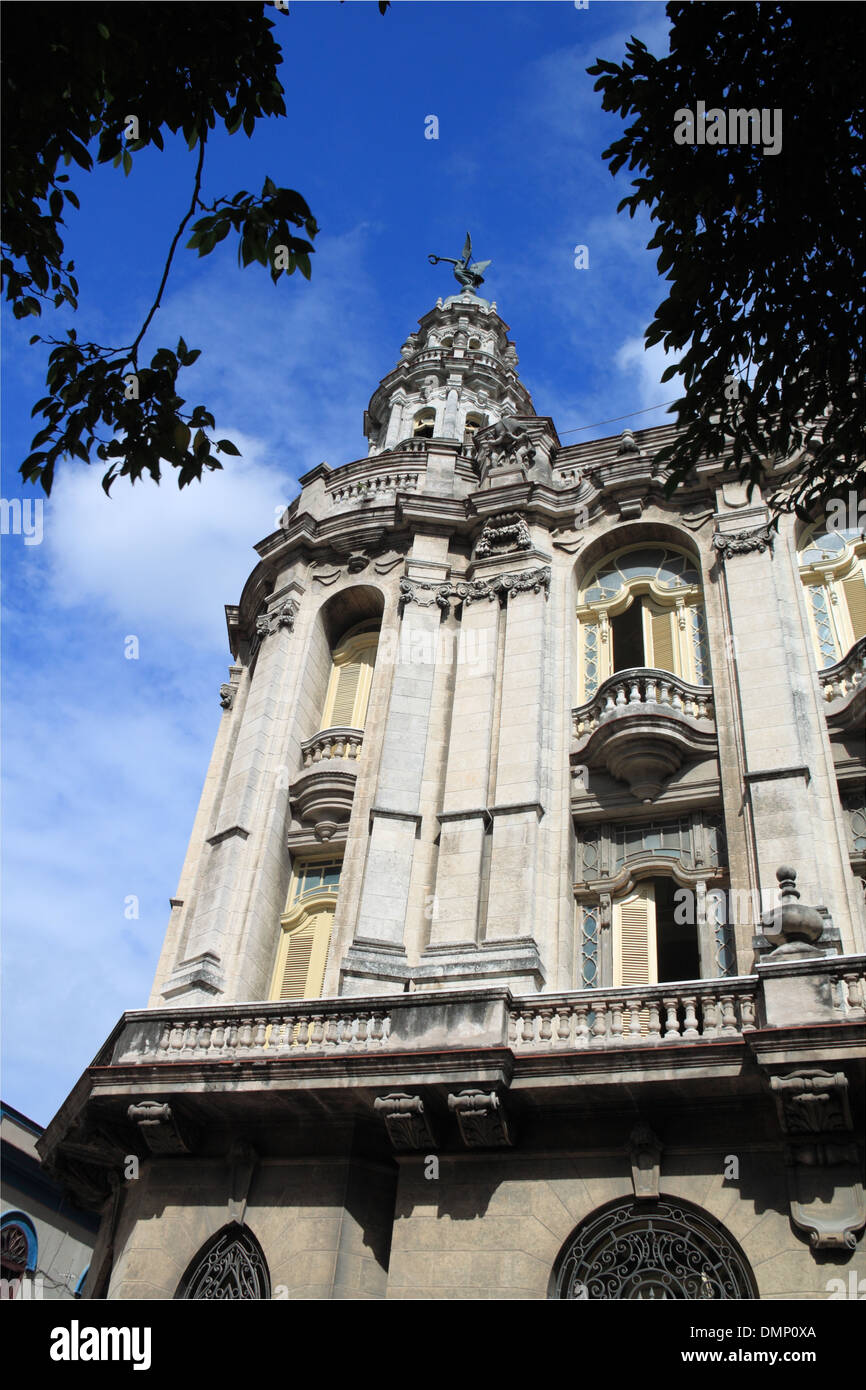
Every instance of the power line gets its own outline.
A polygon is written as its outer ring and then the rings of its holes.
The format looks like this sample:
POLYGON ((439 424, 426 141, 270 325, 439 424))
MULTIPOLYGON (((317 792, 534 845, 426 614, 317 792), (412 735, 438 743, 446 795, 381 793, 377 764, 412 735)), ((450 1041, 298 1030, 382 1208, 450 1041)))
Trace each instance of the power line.
POLYGON ((588 429, 595 428, 601 425, 618 422, 645 413, 650 413, 667 405, 676 403, 672 400, 655 406, 632 412, 626 415, 609 419, 564 431, 558 431, 560 437, 572 433, 580 432, 588 429))

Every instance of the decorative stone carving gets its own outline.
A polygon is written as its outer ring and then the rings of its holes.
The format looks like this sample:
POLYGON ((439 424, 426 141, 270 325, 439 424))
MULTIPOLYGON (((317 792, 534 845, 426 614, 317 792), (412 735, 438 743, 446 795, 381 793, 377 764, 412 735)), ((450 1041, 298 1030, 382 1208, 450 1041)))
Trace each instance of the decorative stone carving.
POLYGON ((235 689, 230 683, 221 684, 219 693, 220 703, 223 709, 231 709, 233 702, 235 689))
POLYGON ((462 1139, 468 1148, 511 1146, 513 1142, 504 1110, 497 1093, 469 1089, 448 1096, 448 1107, 456 1116, 462 1139))
POLYGON ((271 612, 260 615, 256 620, 255 631, 260 640, 284 627, 293 632, 295 619, 298 611, 298 605, 292 600, 288 600, 279 607, 271 612))
POLYGON ((436 603, 444 613, 449 611, 452 601, 469 602, 505 597, 515 593, 549 591, 552 569, 548 566, 529 570, 506 573, 483 580, 448 582, 438 584, 427 581, 400 579, 400 607, 401 615, 408 603, 415 603, 426 608, 436 603))
POLYGON ((746 530, 735 532, 716 532, 712 538, 713 549, 718 550, 727 561, 732 555, 754 552, 763 553, 766 549, 773 549, 774 534, 770 526, 763 526, 752 530, 746 530))
POLYGON ((159 1154, 177 1154, 192 1152, 192 1136, 187 1132, 182 1132, 170 1105, 153 1101, 143 1101, 137 1104, 131 1104, 127 1110, 128 1119, 136 1123, 143 1139, 152 1153, 159 1154))
POLYGON ((784 1076, 771 1076, 770 1085, 775 1097, 779 1121, 784 1135, 791 1216, 795 1225, 808 1232, 811 1245, 818 1249, 854 1249, 857 1231, 866 1223, 866 1198, 860 1177, 858 1157, 848 1097, 848 1079, 843 1072, 830 1073, 814 1069, 801 1069, 784 1076))
POLYGON ((535 449, 531 434, 525 424, 517 416, 505 415, 498 421, 476 434, 476 457, 483 480, 491 471, 509 469, 523 470, 530 468, 535 460, 535 449))
POLYGON ((659 1199, 660 1161, 663 1147, 651 1128, 645 1124, 639 1124, 633 1129, 629 1139, 628 1150, 631 1163, 633 1190, 636 1199, 659 1199))
POLYGON ((494 554, 517 550, 530 549, 532 544, 530 533, 525 521, 518 513, 507 513, 495 518, 489 518, 485 523, 480 537, 475 548, 475 558, 481 558, 494 554))
POLYGON ((387 1096, 375 1098, 374 1109, 383 1116, 388 1135, 394 1149, 398 1151, 409 1151, 428 1150, 436 1146, 436 1141, 421 1097, 402 1093, 392 1093, 387 1096))

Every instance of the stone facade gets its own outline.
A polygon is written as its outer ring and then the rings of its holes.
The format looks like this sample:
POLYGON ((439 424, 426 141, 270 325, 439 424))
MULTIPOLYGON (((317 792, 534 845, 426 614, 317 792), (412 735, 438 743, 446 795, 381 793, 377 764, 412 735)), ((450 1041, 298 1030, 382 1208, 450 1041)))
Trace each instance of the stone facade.
POLYGON ((662 1220, 702 1250, 704 1293, 672 1275, 663 1296, 826 1298, 827 1278, 856 1266, 866 1212, 857 1148, 863 1101, 864 953, 862 793, 864 635, 856 636, 863 539, 845 533, 827 593, 847 583, 841 659, 821 664, 801 565, 805 528, 786 517, 774 532, 767 509, 706 461, 670 500, 655 458, 671 426, 563 448, 550 418, 536 416, 497 306, 463 291, 426 313, 364 412, 367 458, 309 472, 227 618, 234 663, 219 691, 222 718, 148 1009, 126 1015, 41 1142, 57 1173, 104 1215, 89 1294, 114 1298, 169 1298, 185 1288, 198 1252, 225 1227, 272 1298, 460 1298, 632 1297, 646 1284, 639 1268, 602 1292, 579 1234, 609 1203, 632 1203, 631 1221, 662 1220), (717 1272, 714 1251, 734 1240, 739 1272, 717 1272), (139 1154, 142 1177, 124 1183, 119 1160, 139 1154), (353 656, 376 632, 375 660, 353 656))

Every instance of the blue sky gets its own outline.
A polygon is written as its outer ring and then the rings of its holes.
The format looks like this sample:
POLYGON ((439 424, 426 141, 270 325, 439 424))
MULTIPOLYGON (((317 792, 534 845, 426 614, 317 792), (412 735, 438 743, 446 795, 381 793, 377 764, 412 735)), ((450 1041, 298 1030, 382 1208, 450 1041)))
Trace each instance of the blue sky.
MULTIPOLYGON (((662 3, 600 3, 414 3, 398 0, 382 18, 373 3, 292 2, 290 16, 276 15, 289 119, 263 123, 252 138, 215 134, 209 145, 203 197, 260 189, 265 174, 303 193, 320 224, 311 282, 284 276, 275 287, 260 266, 239 270, 232 239, 203 259, 181 252, 146 344, 174 346, 180 334, 203 355, 180 379, 188 403, 205 402, 244 455, 180 493, 171 477, 102 493, 100 465, 62 464, 43 512, 40 544, 14 534, 3 537, 3 1097, 36 1120, 46 1124, 125 1009, 145 1006, 219 718, 218 690, 229 662, 222 605, 235 602, 256 558, 252 549, 297 490, 296 479, 322 459, 334 466, 365 455, 362 410, 420 316, 456 287, 446 266, 430 267, 427 252, 458 256, 468 227, 479 259, 493 259, 482 294, 495 299, 518 347, 521 375, 540 414, 552 415, 566 443, 620 432, 624 423, 571 431, 672 399, 676 384, 659 385, 662 355, 642 352, 642 335, 665 291, 647 243, 650 220, 615 214, 629 175, 612 179, 600 153, 621 133, 618 119, 604 112, 585 69, 597 56, 620 61, 631 33, 664 54, 668 27, 662 3), (425 117, 439 117, 439 140, 424 139, 425 117), (589 248, 589 269, 573 268, 578 243, 589 248), (138 639, 138 660, 123 655, 130 635, 138 639)), ((82 287, 80 312, 43 318, 41 331, 113 343, 131 342, 151 303, 171 236, 189 200, 194 159, 180 137, 164 153, 142 152, 129 179, 109 166, 88 175, 70 166, 82 212, 69 214, 66 242, 82 287)), ((41 497, 16 474, 34 431, 30 408, 43 393, 46 349, 27 346, 35 321, 17 322, 4 312, 2 497, 41 497)), ((664 421, 662 409, 627 421, 636 428, 664 421)))

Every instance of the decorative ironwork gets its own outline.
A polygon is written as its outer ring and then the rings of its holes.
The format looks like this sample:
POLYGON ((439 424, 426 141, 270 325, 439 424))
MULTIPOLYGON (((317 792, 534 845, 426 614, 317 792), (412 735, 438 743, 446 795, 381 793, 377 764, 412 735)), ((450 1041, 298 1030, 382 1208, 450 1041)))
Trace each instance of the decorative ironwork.
POLYGON ((27 1268, 29 1248, 27 1237, 22 1227, 16 1224, 10 1223, 3 1227, 0 1233, 0 1252, 2 1252, 2 1264, 5 1277, 8 1270, 12 1272, 12 1277, 16 1277, 27 1268))
POLYGON ((599 1210, 582 1225, 567 1250, 557 1277, 555 1297, 561 1299, 653 1300, 732 1300, 758 1297, 755 1284, 743 1254, 730 1236, 710 1216, 683 1201, 623 1201, 599 1210))
POLYGON ((261 1247, 249 1231, 234 1223, 220 1231, 196 1258, 181 1283, 176 1298, 187 1300, 269 1300, 271 1296, 269 1274, 261 1247))

